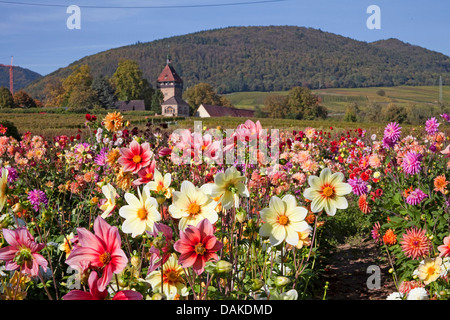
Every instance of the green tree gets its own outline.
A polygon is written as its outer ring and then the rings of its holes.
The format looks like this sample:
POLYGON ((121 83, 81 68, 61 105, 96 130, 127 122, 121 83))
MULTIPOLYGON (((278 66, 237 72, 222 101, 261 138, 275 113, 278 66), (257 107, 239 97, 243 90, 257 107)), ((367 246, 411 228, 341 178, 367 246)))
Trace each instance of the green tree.
POLYGON ((364 121, 373 122, 383 122, 382 107, 380 104, 371 102, 366 105, 365 112, 365 116, 364 121))
POLYGON ((105 109, 109 109, 114 108, 115 103, 117 100, 114 90, 107 78, 103 76, 94 79, 92 83, 91 87, 95 92, 97 96, 98 102, 101 107, 105 109))
POLYGON ((149 85, 147 81, 143 78, 143 74, 137 62, 133 60, 121 60, 118 64, 117 68, 110 80, 115 90, 115 93, 118 99, 124 101, 134 100, 143 98, 144 91, 146 90, 149 85))
POLYGON ((72 92, 69 98, 67 106, 69 111, 83 111, 93 109, 95 105, 99 105, 96 91, 91 88, 82 88, 76 87, 72 92))
POLYGON ((62 86, 63 90, 62 97, 57 98, 57 100, 62 101, 62 106, 68 106, 71 95, 73 91, 77 91, 79 95, 81 91, 90 89, 93 79, 91 75, 89 65, 76 65, 72 67, 72 73, 64 79, 62 81, 62 86))
POLYGON ((319 117, 322 118, 326 118, 328 113, 325 107, 321 106, 318 97, 312 93, 309 89, 304 87, 297 86, 292 88, 289 92, 287 102, 288 109, 287 112, 286 117, 289 118, 309 120, 315 119, 319 117))
POLYGON ((0 109, 9 108, 14 108, 14 102, 13 97, 9 89, 5 87, 0 87, 0 109))
POLYGON ((232 103, 225 97, 218 94, 216 92, 210 84, 204 83, 199 83, 192 87, 185 90, 183 97, 190 106, 190 113, 194 114, 198 107, 202 104, 211 105, 224 106, 233 107, 232 103))
POLYGON ((353 103, 349 103, 346 107, 346 111, 344 117, 344 121, 351 122, 357 122, 359 118, 360 110, 360 109, 357 103, 355 102, 351 102, 353 103))
POLYGON ((405 122, 407 118, 407 113, 405 107, 396 105, 397 104, 391 103, 383 110, 383 115, 384 121, 394 122, 401 123, 405 122))
POLYGON ((156 89, 152 97, 151 106, 150 104, 150 109, 153 113, 160 114, 162 113, 161 103, 162 104, 164 100, 164 97, 160 89, 156 89))

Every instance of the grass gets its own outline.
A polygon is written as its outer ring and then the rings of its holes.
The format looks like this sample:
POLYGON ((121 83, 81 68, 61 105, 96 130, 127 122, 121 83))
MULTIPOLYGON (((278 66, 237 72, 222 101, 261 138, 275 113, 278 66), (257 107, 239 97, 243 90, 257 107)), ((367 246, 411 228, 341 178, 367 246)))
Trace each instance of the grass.
MULTIPOLYGON (((378 103, 382 105, 393 103, 404 106, 411 103, 424 107, 431 106, 437 106, 439 98, 439 86, 398 86, 396 87, 380 87, 358 88, 332 88, 328 89, 312 90, 312 92, 320 97, 324 106, 332 113, 343 113, 347 104, 351 102, 357 102, 360 106, 363 109, 368 102, 378 103), (384 91, 384 96, 379 95, 380 90, 384 91)), ((288 91, 278 91, 274 92, 241 92, 225 95, 237 108, 254 109, 256 106, 263 107, 265 98, 271 94, 287 95, 288 91)), ((448 103, 450 100, 450 86, 443 86, 442 91, 443 101, 448 103)))

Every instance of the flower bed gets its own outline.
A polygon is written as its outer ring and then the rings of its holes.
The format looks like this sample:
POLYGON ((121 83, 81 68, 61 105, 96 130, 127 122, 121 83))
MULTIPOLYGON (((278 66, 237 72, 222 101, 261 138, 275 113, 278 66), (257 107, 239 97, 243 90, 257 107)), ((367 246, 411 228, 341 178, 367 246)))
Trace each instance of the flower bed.
POLYGON ((86 114, 84 142, 74 137, 58 136, 48 141, 27 131, 20 139, 8 136, 6 126, 0 137, 1 176, 0 180, 1 240, 1 296, 4 300, 37 299, 69 300, 178 299, 182 300, 261 299, 314 299, 326 295, 317 265, 322 253, 320 243, 324 226, 337 215, 345 215, 356 210, 374 226, 371 235, 389 260, 399 290, 388 298, 446 298, 447 282, 446 271, 449 248, 447 181, 447 138, 436 119, 427 121, 425 134, 417 130, 407 136, 396 122, 387 125, 380 140, 360 128, 346 131, 306 129, 299 131, 264 130, 259 123, 248 120, 233 130, 219 128, 163 129, 149 124, 146 130, 130 129, 122 114, 117 112, 108 114, 102 119, 86 114))

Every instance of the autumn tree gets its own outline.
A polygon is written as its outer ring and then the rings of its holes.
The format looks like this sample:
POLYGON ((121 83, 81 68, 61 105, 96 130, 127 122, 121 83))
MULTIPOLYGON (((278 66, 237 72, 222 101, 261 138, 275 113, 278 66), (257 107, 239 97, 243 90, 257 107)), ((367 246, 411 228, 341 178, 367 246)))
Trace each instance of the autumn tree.
POLYGON ((88 91, 90 90, 93 79, 91 75, 89 65, 77 65, 72 67, 72 73, 64 79, 62 81, 63 92, 61 97, 56 99, 62 101, 62 105, 67 106, 69 102, 72 92, 76 91, 79 96, 80 92, 85 90, 88 91))
POLYGON ((319 98, 311 92, 308 88, 296 86, 291 89, 288 94, 287 103, 287 118, 301 119, 306 120, 312 120, 318 118, 327 118, 328 112, 326 108, 320 104, 319 98))
POLYGON ((47 107, 57 107, 62 106, 63 101, 64 97, 64 88, 63 88, 61 79, 53 79, 45 85, 44 92, 45 99, 43 104, 47 107))
POLYGON ((200 83, 190 88, 186 89, 183 95, 184 98, 190 107, 190 113, 194 114, 197 109, 201 104, 210 105, 224 106, 229 107, 233 107, 232 103, 225 97, 218 94, 217 93, 210 84, 204 83, 200 83))
POLYGON ((286 117, 287 105, 287 96, 277 95, 279 94, 270 94, 265 98, 264 103, 265 112, 266 112, 268 117, 273 118, 284 118, 286 117))
POLYGON ((68 100, 67 104, 68 110, 73 111, 84 111, 89 109, 93 109, 95 105, 98 105, 98 100, 96 91, 89 87, 87 88, 75 87, 72 91, 68 100))
POLYGON ((9 89, 5 87, 0 87, 0 109, 10 108, 14 108, 14 102, 13 97, 9 89))
POLYGON ((15 106, 18 107, 31 108, 36 107, 36 103, 32 97, 26 92, 24 90, 20 90, 16 92, 15 91, 13 98, 15 106))

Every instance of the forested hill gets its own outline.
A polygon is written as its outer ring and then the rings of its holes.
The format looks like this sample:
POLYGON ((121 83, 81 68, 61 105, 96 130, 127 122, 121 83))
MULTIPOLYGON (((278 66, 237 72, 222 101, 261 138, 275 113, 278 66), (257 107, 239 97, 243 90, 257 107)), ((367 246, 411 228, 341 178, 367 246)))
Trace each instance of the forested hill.
MULTIPOLYGON (((393 39, 383 40, 370 43, 355 40, 328 32, 310 28, 291 26, 269 26, 265 27, 233 27, 210 30, 112 49, 80 59, 72 64, 88 64, 94 77, 99 75, 112 76, 120 59, 132 59, 138 62, 145 76, 153 86, 165 63, 169 51, 175 68, 184 81, 186 88, 201 82, 208 82, 220 93, 244 91, 271 91, 286 90, 298 85, 312 88, 337 87, 359 87, 409 85, 437 85, 441 75, 445 84, 450 81, 450 57, 439 53, 393 39)), ((67 76, 71 70, 67 68, 62 68, 32 84, 26 89, 31 93, 38 96, 42 92, 45 85, 51 78, 67 76)))
MULTIPOLYGON (((35 72, 25 68, 17 67, 19 66, 13 66, 13 80, 14 92, 25 87, 35 80, 41 78, 41 75, 35 72)), ((0 87, 7 87, 9 90, 10 82, 10 76, 9 67, 0 66, 0 87)))

